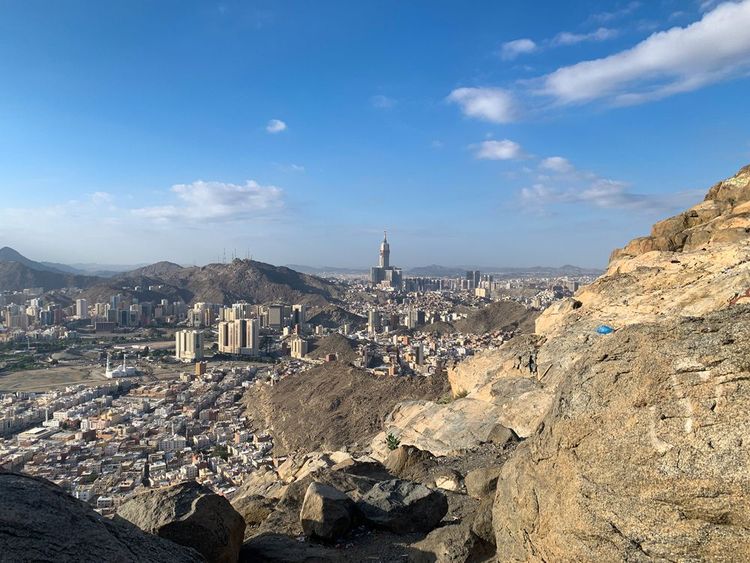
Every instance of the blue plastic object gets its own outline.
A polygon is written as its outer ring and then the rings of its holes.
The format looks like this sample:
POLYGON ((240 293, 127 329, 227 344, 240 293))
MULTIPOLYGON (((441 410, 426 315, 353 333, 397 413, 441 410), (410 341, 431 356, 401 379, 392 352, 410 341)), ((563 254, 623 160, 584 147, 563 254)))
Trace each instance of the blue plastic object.
POLYGON ((616 330, 610 326, 606 325, 599 325, 601 326, 597 327, 596 332, 600 334, 605 335, 613 333, 616 330))

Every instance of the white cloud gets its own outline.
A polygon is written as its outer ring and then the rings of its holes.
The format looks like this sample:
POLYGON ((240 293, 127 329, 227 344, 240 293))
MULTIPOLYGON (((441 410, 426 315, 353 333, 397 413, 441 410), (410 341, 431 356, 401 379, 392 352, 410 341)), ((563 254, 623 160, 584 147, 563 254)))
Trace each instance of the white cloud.
POLYGON ((397 102, 396 100, 387 96, 383 95, 374 95, 370 100, 373 107, 380 109, 389 109, 395 106, 397 102))
POLYGON ((111 206, 114 201, 112 194, 102 191, 98 191, 91 194, 90 200, 94 205, 111 206))
POLYGON ((266 127, 266 131, 273 134, 279 133, 287 129, 287 125, 284 121, 277 119, 271 119, 268 123, 266 127))
POLYGON ((476 149, 475 156, 477 159, 496 160, 512 160, 522 158, 525 156, 521 146, 517 143, 507 139, 502 140, 491 140, 480 143, 474 147, 476 149))
POLYGON ((543 169, 559 173, 567 173, 573 171, 574 169, 570 162, 566 158, 558 156, 552 156, 554 157, 549 157, 542 160, 539 166, 543 169))
POLYGON ((582 42, 591 41, 598 42, 611 39, 619 35, 617 30, 604 27, 601 27, 589 33, 581 34, 566 32, 558 33, 551 41, 552 46, 564 46, 577 44, 582 42))
POLYGON ((179 184, 172 186, 171 190, 179 201, 175 204, 134 209, 132 213, 137 216, 163 222, 182 219, 191 220, 216 221, 242 219, 249 219, 254 216, 268 214, 283 208, 283 190, 274 186, 261 186, 257 182, 250 180, 242 184, 197 181, 190 184, 179 184))
POLYGON ((731 77, 747 71, 750 67, 750 0, 739 3, 724 3, 705 15, 701 20, 683 28, 679 27, 654 34, 632 48, 610 56, 561 68, 543 78, 542 93, 551 96, 561 103, 580 103, 604 99, 616 104, 629 104, 667 97, 676 93, 690 91, 731 77))
POLYGON ((507 123, 513 121, 516 116, 517 108, 511 93, 506 90, 498 88, 464 88, 454 89, 446 100, 458 104, 461 108, 463 113, 467 116, 496 123, 507 123))
POLYGON ((537 48, 536 44, 533 40, 526 38, 515 40, 505 43, 501 46, 500 55, 503 60, 512 60, 522 54, 526 54, 534 52, 537 48))
POLYGON ((623 8, 612 11, 593 14, 589 19, 592 21, 603 23, 619 19, 628 15, 635 11, 641 6, 641 2, 637 1, 632 1, 623 7, 623 8))
POLYGON ((577 204, 602 209, 618 209, 650 213, 659 215, 680 210, 700 200, 702 191, 685 191, 668 194, 647 194, 635 192, 628 183, 612 179, 602 177, 592 172, 578 170, 564 157, 550 157, 541 161, 540 167, 553 175, 538 175, 535 182, 531 186, 523 188, 519 194, 522 205, 526 210, 540 212, 553 205, 564 204, 577 204))

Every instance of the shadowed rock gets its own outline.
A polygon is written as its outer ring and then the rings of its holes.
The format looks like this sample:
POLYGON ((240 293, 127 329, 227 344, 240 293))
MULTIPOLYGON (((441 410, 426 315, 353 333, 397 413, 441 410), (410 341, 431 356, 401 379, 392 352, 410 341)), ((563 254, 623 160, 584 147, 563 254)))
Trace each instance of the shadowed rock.
POLYGON ((444 494, 414 482, 399 480, 393 480, 378 483, 357 502, 357 509, 368 524, 398 533, 415 532, 426 532, 434 528, 442 519, 448 511, 448 502, 444 494))
POLYGON ((304 498, 300 514, 300 519, 303 530, 308 537, 318 538, 323 540, 330 541, 337 539, 347 534, 352 527, 354 503, 348 496, 332 487, 314 481, 309 485, 304 498))
POLYGON ((145 531, 180 544, 194 548, 202 554, 209 562, 228 563, 237 561, 244 535, 245 523, 241 516, 224 497, 215 494, 205 487, 195 482, 186 482, 170 487, 149 491, 135 496, 119 507, 117 514, 145 531))
POLYGON ((101 516, 86 504, 68 495, 59 487, 45 480, 18 474, 0 472, 0 562, 27 561, 84 562, 164 562, 185 563, 205 561, 198 552, 144 532, 129 522, 119 519, 110 520, 101 516))

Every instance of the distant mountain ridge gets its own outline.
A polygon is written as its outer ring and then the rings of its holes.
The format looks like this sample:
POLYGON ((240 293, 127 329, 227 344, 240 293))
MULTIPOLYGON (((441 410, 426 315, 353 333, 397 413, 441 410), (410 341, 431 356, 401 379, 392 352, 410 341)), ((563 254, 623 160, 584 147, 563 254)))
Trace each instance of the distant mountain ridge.
POLYGON ((86 288, 98 282, 100 278, 93 276, 82 275, 62 269, 65 265, 37 262, 29 259, 10 247, 2 247, 0 251, 0 291, 20 291, 27 288, 41 287, 47 290, 68 287, 75 287, 86 288))
POLYGON ((343 294, 341 288, 326 280, 290 269, 252 260, 236 259, 227 264, 217 263, 200 266, 183 267, 174 263, 163 261, 114 276, 91 287, 84 294, 92 302, 104 302, 115 293, 130 294, 142 300, 181 300, 187 303, 204 302, 227 304, 243 300, 253 303, 270 303, 276 301, 322 306, 338 302, 343 294))
POLYGON ((243 300, 254 303, 269 303, 275 301, 306 304, 323 307, 339 302, 342 295, 342 289, 327 280, 286 268, 255 261, 236 259, 228 264, 215 263, 202 266, 184 267, 172 262, 163 261, 108 276, 81 275, 74 267, 31 260, 10 247, 0 248, 0 291, 20 291, 26 288, 39 287, 50 290, 72 287, 84 289, 83 296, 91 302, 106 302, 113 295, 118 293, 144 301, 181 300, 187 303, 204 302, 227 304, 243 300))

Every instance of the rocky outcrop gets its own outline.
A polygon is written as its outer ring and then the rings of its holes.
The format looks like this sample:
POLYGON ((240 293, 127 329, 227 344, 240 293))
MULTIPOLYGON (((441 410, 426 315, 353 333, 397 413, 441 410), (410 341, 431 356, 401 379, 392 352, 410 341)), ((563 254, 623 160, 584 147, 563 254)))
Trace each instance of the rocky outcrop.
POLYGON ((750 439, 750 365, 745 344, 750 340, 750 307, 738 306, 700 318, 682 319, 667 323, 634 325, 598 342, 588 357, 579 361, 562 386, 560 395, 539 436, 520 446, 503 468, 499 479, 493 518, 499 557, 503 561, 686 560, 717 560, 730 554, 733 561, 750 558, 750 501, 748 472, 750 454, 744 446, 750 439))
POLYGON ((0 473, 0 561, 113 562, 199 562, 205 560, 197 551, 146 533, 127 521, 116 519, 112 520, 102 517, 87 505, 68 495, 56 485, 42 479, 11 473, 0 473))
POLYGON ((546 339, 538 352, 538 370, 548 372, 560 390, 538 434, 519 446, 500 474, 493 512, 493 525, 500 561, 696 560, 744 560, 750 558, 748 452, 743 446, 750 437, 747 405, 750 401, 750 369, 744 345, 750 337, 750 269, 750 168, 744 168, 735 176, 712 187, 705 201, 684 213, 656 224, 650 236, 638 239, 613 254, 607 273, 567 301, 550 308, 537 321, 537 332, 546 339), (598 324, 610 324, 617 332, 599 338, 593 331, 598 324))
POLYGON ((439 523, 448 511, 448 503, 445 495, 420 484, 402 480, 392 480, 378 483, 367 492, 357 503, 358 511, 367 523, 376 527, 399 533, 419 531, 424 532, 431 530, 439 523))
POLYGON ((484 352, 450 370, 449 377, 453 394, 458 398, 446 404, 429 401, 407 401, 399 403, 386 418, 383 432, 375 436, 371 444, 373 456, 383 460, 387 454, 385 436, 392 434, 398 437, 401 443, 432 452, 435 456, 444 456, 463 451, 487 442, 502 444, 517 437, 527 437, 535 432, 552 403, 556 390, 556 380, 552 378, 542 379, 536 365, 539 346, 543 340, 532 335, 512 339, 498 349, 484 352))
POLYGON ((224 497, 215 494, 205 487, 194 482, 186 482, 175 486, 148 491, 135 496, 119 507, 117 514, 145 531, 182 545, 191 547, 202 554, 209 562, 228 563, 237 561, 244 537, 245 523, 241 516, 224 497))
POLYGON ((314 481, 308 487, 301 507, 300 518, 301 524, 306 536, 328 541, 332 541, 344 536, 350 531, 354 518, 354 503, 347 495, 332 487, 314 481))

